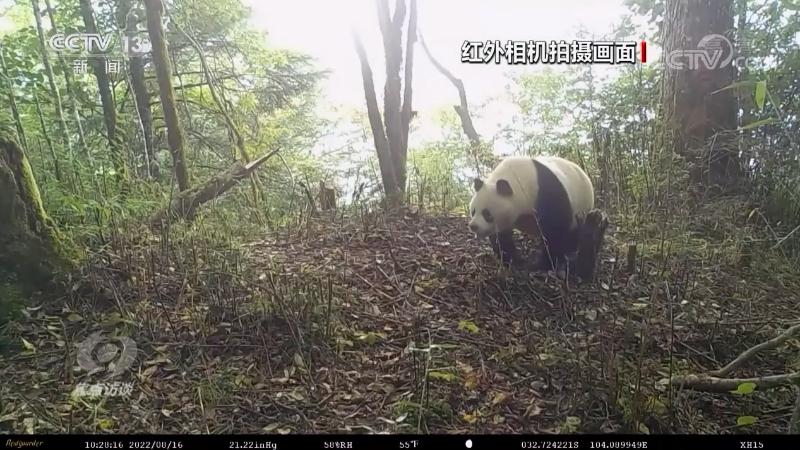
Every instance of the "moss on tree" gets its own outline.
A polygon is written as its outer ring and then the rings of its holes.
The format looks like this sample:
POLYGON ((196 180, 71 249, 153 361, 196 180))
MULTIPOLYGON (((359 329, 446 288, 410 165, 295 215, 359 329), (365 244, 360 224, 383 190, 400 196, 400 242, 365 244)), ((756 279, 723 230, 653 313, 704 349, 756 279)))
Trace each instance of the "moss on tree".
POLYGON ((32 287, 38 286, 49 281, 60 271, 69 270, 73 266, 75 258, 74 246, 66 236, 62 235, 44 210, 38 188, 30 165, 24 153, 17 143, 6 138, 0 137, 0 275, 14 275, 22 285, 32 287))

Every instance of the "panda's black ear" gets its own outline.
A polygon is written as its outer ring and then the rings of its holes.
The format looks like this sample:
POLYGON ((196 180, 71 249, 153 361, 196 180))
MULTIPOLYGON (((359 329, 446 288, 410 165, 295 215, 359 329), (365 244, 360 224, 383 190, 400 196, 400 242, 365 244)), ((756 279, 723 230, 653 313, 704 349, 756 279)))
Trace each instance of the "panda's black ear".
POLYGON ((496 183, 496 189, 498 194, 502 196, 512 196, 513 192, 509 182, 504 179, 499 179, 496 183))
POLYGON ((477 192, 483 187, 484 183, 480 178, 475 178, 473 182, 473 186, 476 193, 477 192))

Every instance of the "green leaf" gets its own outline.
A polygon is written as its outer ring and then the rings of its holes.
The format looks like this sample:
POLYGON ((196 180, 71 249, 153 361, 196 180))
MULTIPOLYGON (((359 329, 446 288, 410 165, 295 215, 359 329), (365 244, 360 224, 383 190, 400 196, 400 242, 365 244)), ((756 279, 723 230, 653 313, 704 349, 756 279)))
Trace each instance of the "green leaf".
POLYGON ((69 322, 79 322, 83 320, 82 316, 81 315, 76 313, 73 313, 66 317, 69 322))
POLYGON ((760 120, 759 120, 743 126, 739 128, 739 131, 743 131, 752 129, 757 128, 761 126, 773 123, 775 120, 774 116, 769 118, 760 120))
POLYGON ((757 419, 757 417, 753 416, 742 416, 737 418, 737 426, 746 426, 751 425, 755 423, 757 419))
POLYGON ((668 410, 666 406, 659 398, 655 397, 649 397, 646 404, 649 411, 661 416, 665 416, 668 412, 668 410))
POLYGON ((430 371, 427 376, 431 379, 437 379, 447 381, 449 382, 455 380, 455 374, 449 372, 435 371, 430 371))
POLYGON ((567 416, 563 424, 558 425, 558 432, 565 434, 572 434, 577 433, 581 423, 581 418, 574 416, 567 416))
POLYGON ((472 333, 476 333, 480 332, 478 327, 474 322, 466 320, 461 320, 458 325, 458 329, 460 330, 464 330, 468 331, 472 333))
POLYGON ((371 346, 382 340, 386 338, 386 335, 383 333, 368 332, 368 333, 359 335, 358 338, 366 343, 366 344, 371 346))
POLYGON ((748 81, 743 81, 735 82, 729 85, 715 91, 711 93, 712 95, 720 92, 732 89, 735 89, 743 87, 748 87, 757 83, 755 81, 747 80, 748 81))
POLYGON ((766 97, 767 89, 766 81, 758 81, 755 86, 755 103, 759 110, 762 110, 765 102, 766 97))
POLYGON ((106 431, 111 429, 114 425, 114 421, 111 419, 105 418, 107 419, 102 419, 98 420, 97 424, 100 429, 106 431))
POLYGON ((270 433, 274 431, 281 426, 281 423, 272 423, 265 426, 261 429, 266 433, 270 433))
POLYGON ((36 352, 36 348, 34 345, 24 338, 21 338, 22 343, 27 352, 31 353, 35 353, 36 352))
POLYGON ((742 395, 752 394, 757 386, 755 383, 749 382, 745 382, 747 383, 742 383, 738 385, 736 390, 731 392, 735 394, 742 395))

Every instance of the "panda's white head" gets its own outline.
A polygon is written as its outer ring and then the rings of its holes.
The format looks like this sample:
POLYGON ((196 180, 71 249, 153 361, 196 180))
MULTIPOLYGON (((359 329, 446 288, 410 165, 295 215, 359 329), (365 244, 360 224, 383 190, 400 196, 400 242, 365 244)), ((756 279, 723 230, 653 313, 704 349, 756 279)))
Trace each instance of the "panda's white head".
POLYGON ((519 210, 514 200, 514 193, 510 183, 504 179, 498 179, 494 182, 486 182, 476 177, 473 183, 474 191, 469 210, 470 215, 469 228, 480 238, 512 229, 518 218, 519 210))

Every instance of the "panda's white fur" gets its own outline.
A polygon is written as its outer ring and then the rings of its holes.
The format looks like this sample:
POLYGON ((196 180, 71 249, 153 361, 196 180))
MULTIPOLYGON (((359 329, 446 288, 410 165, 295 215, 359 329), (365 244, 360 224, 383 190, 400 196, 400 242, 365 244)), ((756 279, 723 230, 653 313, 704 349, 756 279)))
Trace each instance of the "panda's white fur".
POLYGON ((514 228, 532 235, 542 234, 559 254, 573 250, 576 244, 577 216, 586 213, 594 208, 594 190, 590 178, 577 164, 559 157, 546 156, 533 158, 517 156, 504 158, 485 180, 475 179, 475 192, 470 203, 470 229, 479 237, 505 236, 506 242, 514 228))

